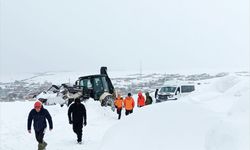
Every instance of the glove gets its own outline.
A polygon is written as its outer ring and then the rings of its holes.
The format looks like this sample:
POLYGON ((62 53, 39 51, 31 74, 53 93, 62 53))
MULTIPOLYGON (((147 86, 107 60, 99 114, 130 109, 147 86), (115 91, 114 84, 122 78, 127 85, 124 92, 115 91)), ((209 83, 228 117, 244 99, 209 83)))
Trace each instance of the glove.
POLYGON ((87 122, 84 122, 84 126, 88 125, 87 124, 87 122))
POLYGON ((70 124, 74 123, 70 120, 69 123, 70 124))

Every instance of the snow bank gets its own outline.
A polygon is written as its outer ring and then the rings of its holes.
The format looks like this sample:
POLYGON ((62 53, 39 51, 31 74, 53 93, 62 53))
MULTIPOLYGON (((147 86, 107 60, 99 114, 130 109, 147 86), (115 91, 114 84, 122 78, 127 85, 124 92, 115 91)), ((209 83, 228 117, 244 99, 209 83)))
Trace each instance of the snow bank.
POLYGON ((204 137, 214 122, 218 122, 218 119, 217 119, 211 115, 205 110, 185 103, 172 101, 145 107, 123 120, 118 124, 110 129, 105 136, 103 143, 99 149, 104 150, 110 149, 111 145, 115 150, 118 146, 120 150, 133 149, 137 149, 150 150, 154 149, 161 150, 171 149, 178 150, 189 149, 196 150, 200 150, 204 147, 205 141, 204 137), (121 142, 124 143, 122 147, 121 142))
POLYGON ((121 150, 134 149, 153 150, 151 149, 164 150, 168 149, 177 150, 249 150, 249 94, 250 90, 248 77, 241 77, 234 75, 221 78, 204 81, 198 89, 192 94, 177 101, 170 101, 149 106, 142 108, 132 115, 125 118, 121 122, 110 129, 105 135, 103 142, 99 149, 104 150, 114 150, 118 148, 121 150))
MULTIPOLYGON (((66 149, 77 150, 81 149, 90 150, 126 150, 130 149, 157 150, 249 150, 249 137, 250 133, 249 128, 249 113, 250 87, 249 76, 242 76, 234 74, 225 77, 202 81, 200 85, 197 85, 195 92, 176 101, 170 101, 154 104, 140 108, 135 108, 134 113, 128 116, 124 116, 124 109, 122 112, 122 119, 118 121, 117 114, 111 111, 110 108, 100 107, 100 102, 91 100, 84 103, 87 109, 87 125, 83 130, 83 145, 76 145, 76 136, 72 130, 72 126, 68 124, 67 111, 67 107, 60 107, 59 105, 45 106, 51 114, 54 122, 54 128, 51 132, 46 130, 45 139, 48 143, 47 150, 68 150, 66 149)), ((27 131, 27 119, 29 111, 33 108, 34 102, 2 102, 0 105, 0 150, 10 150, 23 149, 28 150, 37 149, 37 145, 33 129, 31 135, 27 131)), ((138 95, 134 95, 135 101, 138 95)))

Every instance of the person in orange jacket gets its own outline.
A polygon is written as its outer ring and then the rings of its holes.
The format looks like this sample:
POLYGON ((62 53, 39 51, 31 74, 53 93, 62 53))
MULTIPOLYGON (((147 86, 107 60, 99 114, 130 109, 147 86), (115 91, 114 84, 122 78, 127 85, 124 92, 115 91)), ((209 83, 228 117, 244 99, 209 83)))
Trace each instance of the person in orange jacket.
POLYGON ((123 99, 119 93, 118 95, 114 102, 115 106, 117 110, 118 118, 119 120, 121 117, 121 113, 123 105, 123 99))
POLYGON ((142 96, 142 92, 139 92, 138 95, 137 105, 138 107, 142 107, 145 106, 145 99, 143 95, 142 96))
POLYGON ((125 115, 129 115, 129 114, 133 113, 134 104, 134 100, 131 95, 131 93, 128 93, 128 96, 125 98, 124 103, 125 111, 126 109, 125 115))

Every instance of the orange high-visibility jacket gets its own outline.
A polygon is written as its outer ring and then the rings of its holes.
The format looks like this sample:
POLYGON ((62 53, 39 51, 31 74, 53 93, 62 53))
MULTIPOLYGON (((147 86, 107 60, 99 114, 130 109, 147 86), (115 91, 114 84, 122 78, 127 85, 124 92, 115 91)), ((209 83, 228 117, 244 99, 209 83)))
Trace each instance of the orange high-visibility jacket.
POLYGON ((123 106, 123 99, 121 98, 116 98, 114 103, 117 108, 122 108, 123 106))
POLYGON ((134 99, 131 97, 126 97, 124 101, 124 105, 126 110, 132 110, 134 107, 134 99))
POLYGON ((145 99, 143 95, 139 95, 138 97, 137 104, 140 108, 141 107, 145 105, 145 99))

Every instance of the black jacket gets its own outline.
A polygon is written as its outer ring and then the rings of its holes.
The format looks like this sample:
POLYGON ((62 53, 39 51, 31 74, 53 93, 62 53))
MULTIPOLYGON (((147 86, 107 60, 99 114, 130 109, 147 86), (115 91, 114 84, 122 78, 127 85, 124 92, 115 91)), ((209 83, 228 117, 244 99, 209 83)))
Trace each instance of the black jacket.
POLYGON ((34 122, 33 121, 34 130, 36 131, 40 131, 47 127, 46 119, 48 120, 49 124, 49 128, 52 129, 53 129, 53 126, 52 119, 49 113, 46 109, 42 107, 40 111, 41 112, 36 112, 36 110, 34 109, 31 110, 28 117, 27 129, 30 130, 31 130, 32 119, 34 122))
POLYGON ((83 123, 83 119, 85 124, 87 119, 86 115, 86 111, 85 106, 81 103, 74 103, 71 105, 70 106, 68 110, 68 114, 69 122, 78 123, 83 123))
POLYGON ((149 96, 146 96, 145 106, 146 105, 152 104, 152 97, 148 95, 149 96))

